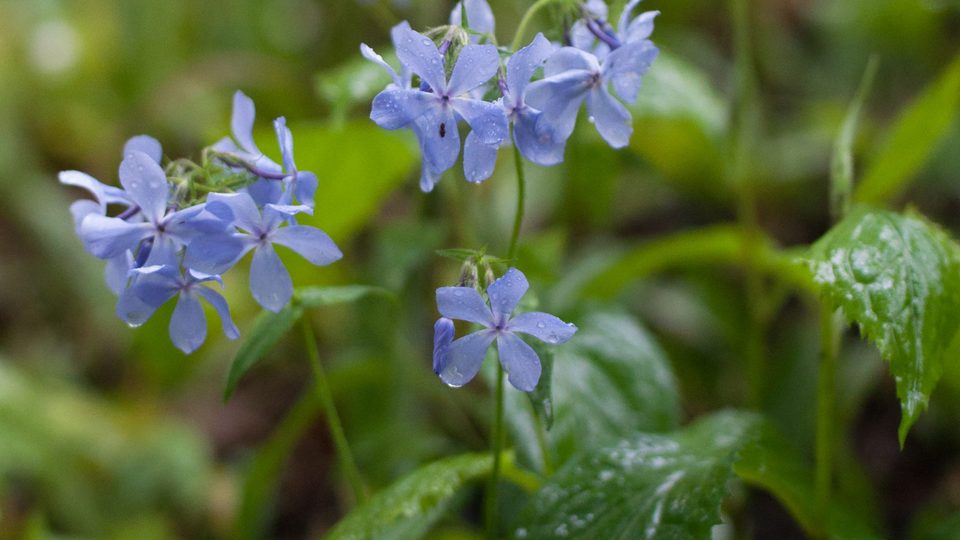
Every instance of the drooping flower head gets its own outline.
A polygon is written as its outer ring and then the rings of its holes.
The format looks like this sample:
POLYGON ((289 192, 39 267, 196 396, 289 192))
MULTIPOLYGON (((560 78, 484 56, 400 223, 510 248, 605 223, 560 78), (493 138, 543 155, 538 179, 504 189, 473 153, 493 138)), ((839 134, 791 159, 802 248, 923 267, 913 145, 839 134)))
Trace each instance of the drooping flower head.
POLYGON ((461 320, 481 325, 482 329, 452 341, 452 324, 442 318, 435 325, 434 369, 444 383, 454 387, 462 386, 474 378, 478 372, 489 347, 496 341, 500 360, 511 384, 519 390, 530 392, 537 386, 541 372, 540 360, 535 351, 517 335, 518 332, 532 336, 549 344, 562 344, 569 340, 578 329, 573 324, 564 322, 555 316, 541 312, 529 312, 514 316, 513 312, 530 286, 523 273, 511 267, 506 273, 487 287, 488 305, 477 290, 471 287, 441 287, 436 292, 438 309, 443 318, 461 320))

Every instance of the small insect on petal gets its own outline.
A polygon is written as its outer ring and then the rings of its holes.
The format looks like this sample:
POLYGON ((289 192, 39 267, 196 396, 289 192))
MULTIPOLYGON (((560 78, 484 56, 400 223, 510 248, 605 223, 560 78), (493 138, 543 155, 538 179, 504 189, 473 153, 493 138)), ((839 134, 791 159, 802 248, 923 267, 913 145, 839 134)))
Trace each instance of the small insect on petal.
POLYGON ((439 135, 441 138, 445 137, 446 133, 446 126, 444 122, 441 122, 439 126, 439 135))

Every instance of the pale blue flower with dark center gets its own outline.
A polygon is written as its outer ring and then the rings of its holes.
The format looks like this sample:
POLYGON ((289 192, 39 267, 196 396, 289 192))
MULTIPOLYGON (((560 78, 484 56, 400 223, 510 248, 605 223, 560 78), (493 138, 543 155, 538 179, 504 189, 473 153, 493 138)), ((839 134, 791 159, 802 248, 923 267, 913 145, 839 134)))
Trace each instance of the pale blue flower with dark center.
POLYGON ((487 287, 489 307, 476 289, 469 287, 445 287, 437 289, 436 295, 438 308, 444 318, 461 320, 481 325, 483 329, 450 342, 453 327, 440 319, 435 326, 434 368, 444 383, 454 387, 462 386, 474 378, 478 372, 489 347, 496 341, 500 360, 511 384, 519 390, 530 392, 537 386, 541 372, 540 360, 535 351, 516 334, 518 332, 532 336, 549 344, 560 344, 569 340, 578 329, 573 324, 564 322, 555 316, 540 311, 511 315, 529 286, 523 273, 512 267, 506 273, 487 287))
POLYGON ((169 335, 174 345, 188 355, 205 342, 207 329, 206 320, 199 298, 206 300, 219 314, 224 334, 230 339, 239 338, 239 332, 232 320, 227 302, 219 293, 203 284, 207 282, 216 282, 223 285, 219 277, 167 265, 138 268, 130 271, 138 277, 131 286, 123 291, 117 305, 117 315, 131 326, 138 326, 146 322, 159 307, 175 296, 179 299, 169 322, 169 335))
MULTIPOLYGON (((438 175, 454 165, 460 153, 460 137, 457 124, 458 118, 463 118, 483 145, 499 145, 508 136, 507 118, 499 106, 472 97, 471 92, 493 78, 499 67, 499 55, 494 45, 468 45, 461 49, 449 80, 445 75, 443 54, 429 38, 408 28, 398 28, 396 37, 397 55, 406 68, 420 77, 425 89, 389 87, 375 97, 370 118, 380 126, 390 130, 411 127, 418 131, 427 171, 438 175)), ((465 173, 468 178, 477 177, 477 172, 470 167, 474 162, 470 156, 464 156, 465 173)), ((433 188, 433 184, 421 186, 426 192, 433 188)), ((466 148, 465 153, 472 152, 474 148, 466 148)))
POLYGON ((274 243, 290 248, 315 265, 326 265, 341 259, 342 253, 330 237, 319 228, 290 224, 297 213, 311 213, 311 208, 302 205, 296 206, 267 204, 261 211, 248 193, 221 194, 213 193, 208 196, 208 204, 222 204, 230 209, 234 217, 235 232, 198 236, 187 247, 184 263, 188 267, 210 274, 221 274, 231 267, 249 251, 254 250, 249 282, 251 293, 260 305, 269 310, 278 312, 288 303, 293 293, 293 284, 290 276, 273 247, 274 243))

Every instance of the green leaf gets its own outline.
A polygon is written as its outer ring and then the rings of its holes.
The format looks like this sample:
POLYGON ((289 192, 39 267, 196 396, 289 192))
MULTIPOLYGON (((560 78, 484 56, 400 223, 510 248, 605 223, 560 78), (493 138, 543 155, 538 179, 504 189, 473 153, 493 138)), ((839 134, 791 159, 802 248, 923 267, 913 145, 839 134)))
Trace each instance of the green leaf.
POLYGON ((286 307, 278 313, 263 310, 256 318, 251 329, 241 345, 234 359, 230 369, 224 395, 225 400, 229 399, 243 375, 264 357, 303 314, 303 307, 291 304, 286 307))
POLYGON ((379 287, 360 285, 346 285, 344 286, 311 286, 297 288, 295 292, 295 301, 305 308, 315 308, 337 304, 352 302, 368 296, 381 296, 393 299, 393 294, 385 289, 379 287))
POLYGON ((857 202, 872 204, 881 204, 899 195, 918 172, 952 129, 960 102, 960 56, 958 56, 942 75, 905 109, 894 123, 877 155, 867 167, 862 183, 855 189, 854 197, 857 202))
POLYGON ((903 215, 891 212, 858 209, 832 229, 811 247, 807 255, 801 259, 826 298, 833 306, 841 308, 848 320, 858 323, 862 332, 877 346, 894 376, 902 410, 899 438, 902 445, 909 429, 926 406, 931 393, 941 376, 950 346, 960 325, 960 249, 940 228, 914 213, 903 215))
POLYGON ((857 508, 846 501, 838 501, 835 494, 828 520, 824 520, 816 506, 812 481, 814 474, 797 452, 771 424, 765 422, 758 428, 755 438, 743 448, 733 468, 736 475, 745 482, 764 489, 776 497, 810 536, 814 538, 830 538, 836 540, 863 540, 880 538, 869 524, 871 512, 866 509, 857 508))
POLYGON ((843 123, 835 141, 831 164, 831 211, 835 218, 842 217, 848 213, 850 197, 853 187, 854 175, 853 144, 862 109, 871 90, 879 64, 878 58, 874 56, 869 61, 859 88, 856 95, 849 108, 843 123))
MULTIPOLYGON (((553 353, 550 395, 553 412, 553 425, 546 438, 550 447, 550 462, 563 463, 578 451, 607 444, 639 431, 657 432, 674 430, 679 424, 679 398, 673 375, 663 352, 650 334, 629 315, 615 312, 602 312, 592 314, 576 322, 580 328, 574 338, 562 346, 551 348, 553 353)), ((508 392, 512 413, 507 416, 518 442, 518 448, 529 462, 543 466, 542 450, 538 450, 537 427, 532 420, 527 397, 519 392, 508 392)))
POLYGON ((349 514, 326 536, 326 540, 371 539, 413 539, 422 537, 444 512, 448 504, 461 487, 472 481, 488 475, 492 468, 492 457, 488 454, 468 454, 445 459, 429 464, 411 473, 376 495, 366 503, 349 514))
POLYGON ((727 494, 727 485, 732 476, 732 465, 739 449, 749 442, 760 421, 758 416, 746 413, 724 412, 712 415, 679 432, 668 435, 638 434, 622 440, 617 444, 581 454, 562 468, 534 495, 520 515, 513 537, 530 539, 579 538, 644 538, 650 540, 689 538, 710 538, 712 527, 721 522, 720 505, 727 494))

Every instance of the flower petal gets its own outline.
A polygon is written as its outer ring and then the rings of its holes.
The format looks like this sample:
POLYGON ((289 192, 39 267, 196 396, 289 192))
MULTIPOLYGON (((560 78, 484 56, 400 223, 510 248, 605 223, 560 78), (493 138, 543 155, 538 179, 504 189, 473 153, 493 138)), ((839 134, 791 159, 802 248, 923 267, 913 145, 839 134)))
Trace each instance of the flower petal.
POLYGON ((146 218, 153 223, 158 223, 165 213, 170 189, 165 172, 150 156, 138 151, 134 151, 122 161, 119 170, 120 182, 136 204, 139 205, 146 218))
POLYGON ((571 323, 566 323, 553 315, 541 312, 531 312, 521 314, 510 320, 507 327, 509 331, 526 333, 550 344, 562 344, 569 340, 577 331, 577 327, 571 323))
POLYGON ((205 286, 199 286, 194 290, 198 293, 216 310, 221 320, 222 329, 225 335, 231 340, 239 338, 240 334, 238 329, 232 320, 227 302, 224 297, 214 290, 205 286))
POLYGON ((446 80, 444 72, 443 58, 434 42, 427 37, 409 28, 394 28, 396 51, 399 60, 431 87, 439 95, 446 93, 446 80))
POLYGON ((566 141, 572 133, 576 122, 578 111, 588 91, 592 74, 586 71, 577 70, 531 83, 527 90, 524 98, 527 104, 542 112, 537 124, 536 131, 544 134, 554 141, 566 141))
POLYGON ((71 203, 69 209, 74 222, 75 230, 79 231, 80 226, 84 219, 90 214, 103 215, 105 210, 102 206, 93 200, 86 199, 82 199, 71 203))
POLYGON ((495 144, 494 145, 482 143, 475 131, 471 131, 468 135, 465 142, 463 156, 464 171, 466 180, 470 182, 477 183, 484 181, 491 176, 495 168, 499 145, 495 144))
POLYGON ((323 231, 315 227, 295 225, 277 229, 271 237, 273 243, 285 246, 293 250, 315 265, 327 265, 339 260, 343 255, 332 239, 323 231))
POLYGON ((508 123, 506 115, 500 106, 493 103, 467 98, 454 98, 451 102, 454 109, 464 118, 481 142, 490 145, 500 145, 508 136, 508 123))
POLYGON ((296 168, 293 153, 293 139, 291 131, 286 125, 285 117, 281 116, 274 120, 274 127, 281 152, 283 165, 285 173, 290 174, 295 174, 296 168))
POLYGON ((132 255, 129 251, 121 255, 108 259, 105 269, 104 275, 106 283, 110 289, 115 295, 119 295, 126 288, 129 278, 129 272, 133 264, 133 259, 132 255))
POLYGON ((466 45, 460 52, 455 65, 445 94, 452 97, 464 94, 482 85, 495 76, 499 67, 499 55, 495 46, 490 44, 483 45, 466 45))
POLYGON ((545 166, 555 165, 563 161, 566 140, 555 140, 556 131, 548 129, 537 130, 539 118, 542 112, 528 108, 519 114, 514 124, 514 141, 522 155, 527 159, 534 163, 545 166))
POLYGON ((613 51, 605 60, 603 66, 603 72, 604 80, 612 82, 615 92, 623 99, 631 103, 636 101, 642 82, 642 78, 658 55, 660 50, 649 41, 629 43, 613 51))
POLYGON ((254 245, 252 238, 226 233, 216 235, 202 235, 195 238, 188 244, 183 263, 187 268, 210 274, 220 274, 224 273, 237 263, 254 245))
POLYGON ((207 196, 207 204, 216 202, 224 204, 233 212, 234 224, 241 229, 252 233, 258 231, 261 225, 261 213, 256 203, 251 195, 247 193, 212 193, 207 196))
POLYGON ((392 79, 394 85, 398 87, 402 87, 402 81, 398 73, 385 61, 381 55, 377 53, 370 47, 364 43, 361 43, 360 47, 361 55, 366 59, 384 68, 392 79))
POLYGON ((500 361, 508 375, 509 382, 516 388, 525 392, 532 392, 537 386, 542 370, 539 358, 534 350, 520 338, 510 333, 502 333, 497 338, 497 342, 500 361))
POLYGON ((553 77, 573 70, 595 72, 599 71, 600 66, 596 57, 588 52, 572 47, 561 47, 552 53, 544 64, 544 77, 553 77))
POLYGON ((449 21, 451 25, 459 26, 463 25, 462 15, 462 10, 465 5, 466 23, 467 27, 476 32, 483 34, 493 34, 495 29, 495 21, 493 12, 486 0, 465 0, 456 4, 451 12, 449 21))
POLYGON ((436 322, 434 328, 434 345, 432 361, 433 369, 434 373, 438 375, 442 372, 448 361, 449 348, 452 343, 455 331, 453 322, 449 318, 441 317, 436 322))
POLYGON ((162 159, 162 147, 159 141, 152 137, 147 135, 137 135, 127 140, 124 146, 123 153, 124 158, 129 157, 133 152, 137 151, 142 152, 159 164, 162 159))
POLYGON ((468 321, 490 327, 493 326, 493 320, 492 313, 476 290, 470 287, 442 287, 437 289, 436 296, 438 310, 442 316, 452 319, 468 321))
POLYGON ((299 171, 295 177, 293 189, 295 197, 299 203, 310 207, 314 206, 314 199, 316 191, 318 187, 318 180, 316 176, 313 172, 305 171, 299 171))
POLYGON ((271 245, 267 244, 259 247, 255 251, 251 265, 249 282, 251 293, 260 305, 271 311, 278 312, 287 304, 292 296, 293 290, 292 281, 289 274, 271 245))
POLYGON ((80 225, 79 235, 87 250, 96 257, 103 259, 109 259, 120 255, 128 251, 134 251, 139 242, 153 234, 151 225, 147 223, 130 223, 117 218, 103 216, 98 214, 89 214, 83 220, 80 225))
POLYGON ((424 158, 432 171, 443 172, 450 168, 455 164, 460 151, 460 138, 456 119, 452 110, 437 107, 431 109, 422 117, 420 127, 423 133, 421 142, 424 158))
POLYGON ((628 145, 633 129, 631 116, 628 110, 609 93, 606 89, 601 87, 591 90, 587 96, 587 109, 598 131, 603 139, 614 148, 621 148, 628 145))
POLYGON ((464 336, 452 342, 448 350, 447 361, 439 375, 442 381, 449 386, 456 387, 462 386, 474 378, 479 371, 488 349, 495 337, 496 333, 487 329, 464 336))
POLYGON ((169 323, 169 335, 174 345, 186 354, 190 354, 202 345, 205 340, 207 331, 205 318, 202 307, 196 297, 190 293, 182 293, 179 298, 169 323))
POLYGON ((253 139, 252 134, 255 118, 255 106, 253 100, 240 91, 234 93, 233 102, 233 109, 231 119, 231 127, 232 133, 237 142, 243 150, 257 154, 261 154, 253 139))
POLYGON ((438 100, 435 94, 415 89, 387 88, 374 97, 370 117, 377 125, 385 129, 392 130, 405 127, 415 120, 427 114, 430 110, 438 108, 438 100))
POLYGON ((260 178, 256 181, 245 188, 245 192, 251 196, 257 205, 261 206, 278 202, 281 198, 282 194, 281 185, 279 181, 260 178))
POLYGON ((530 44, 520 49, 507 60, 507 67, 506 80, 510 95, 514 98, 514 103, 520 101, 526 88, 537 69, 541 67, 546 59, 554 51, 554 46, 544 37, 542 33, 538 33, 530 44))
POLYGON ((523 273, 511 266, 505 274, 488 286, 487 292, 495 322, 499 324, 505 323, 518 304, 523 295, 528 291, 529 284, 523 273))

